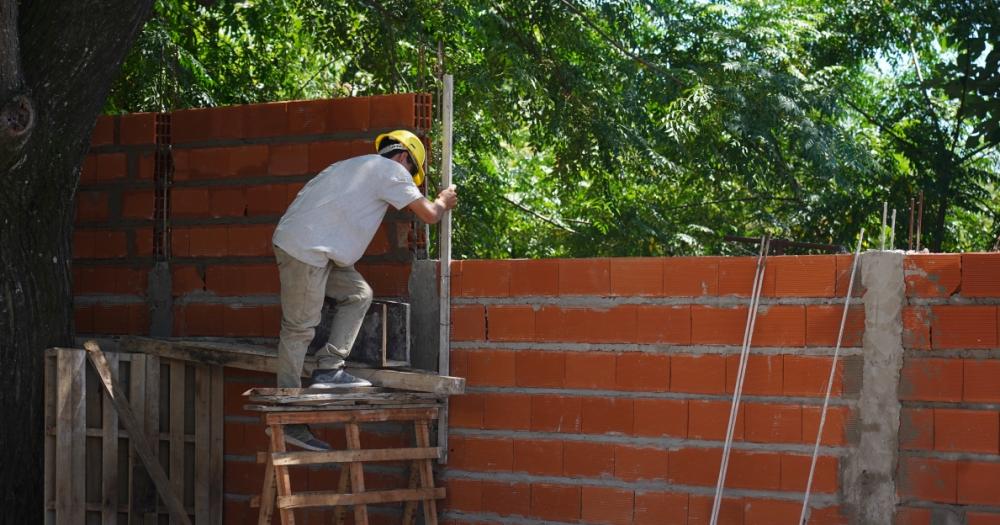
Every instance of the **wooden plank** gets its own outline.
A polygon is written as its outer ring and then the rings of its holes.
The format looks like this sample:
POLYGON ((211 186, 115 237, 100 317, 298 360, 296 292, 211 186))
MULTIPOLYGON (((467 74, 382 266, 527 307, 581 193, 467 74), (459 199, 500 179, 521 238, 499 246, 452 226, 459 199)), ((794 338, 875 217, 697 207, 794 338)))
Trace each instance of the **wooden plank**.
MULTIPOLYGON (((155 506, 155 495, 151 494, 151 487, 152 483, 142 466, 141 460, 133 447, 129 446, 129 482, 128 513, 130 525, 142 525, 145 521, 144 517, 146 510, 155 506)), ((146 376, 147 356, 139 354, 132 356, 130 364, 129 403, 138 421, 145 421, 146 407, 146 376)), ((129 443, 133 439, 129 434, 129 443)))
MULTIPOLYGON (((363 464, 359 462, 349 463, 350 479, 353 495, 357 497, 365 497, 365 488, 363 464)), ((356 450, 361 449, 360 439, 359 426, 356 422, 349 422, 345 424, 347 450, 356 450)), ((368 525, 368 517, 367 506, 362 501, 349 503, 345 500, 343 503, 331 502, 335 505, 345 504, 354 504, 355 525, 368 525)), ((278 504, 279 508, 285 508, 288 500, 284 500, 279 497, 278 504)), ((335 497, 342 497, 345 495, 338 495, 335 497)))
POLYGON ((423 448, 370 449, 356 450, 347 450, 323 452, 290 452, 269 454, 265 452, 257 452, 257 463, 266 463, 269 456, 272 456, 275 465, 289 466, 302 465, 333 464, 340 463, 378 461, 398 461, 422 459, 435 459, 440 457, 441 451, 435 447, 427 447, 423 448))
MULTIPOLYGON (((434 488, 433 472, 430 459, 418 461, 420 468, 419 472, 422 489, 434 488)), ((416 440, 418 447, 426 447, 430 445, 430 432, 427 420, 420 420, 414 422, 415 428, 416 440)), ((437 525, 438 521, 436 506, 436 502, 432 499, 427 499, 423 501, 424 519, 426 525, 437 525)))
MULTIPOLYGON (((86 503, 84 506, 86 512, 96 514, 100 514, 103 508, 101 503, 86 503)), ((118 507, 118 512, 124 514, 128 512, 128 508, 126 504, 118 507)), ((51 505, 46 508, 49 510, 54 510, 54 506, 51 505)))
POLYGON ((274 508, 276 500, 276 491, 274 471, 274 464, 265 459, 266 465, 261 495, 251 498, 251 508, 259 505, 258 518, 258 525, 271 525, 274 508))
POLYGON ((382 393, 364 393, 344 394, 340 395, 333 393, 294 395, 261 395, 253 394, 248 396, 249 401, 256 403, 283 404, 327 404, 331 405, 342 404, 363 404, 367 402, 383 401, 396 402, 436 400, 440 398, 437 394, 404 392, 384 392, 382 393))
POLYGON ((43 397, 44 409, 44 425, 46 432, 44 439, 44 464, 43 513, 45 525, 54 525, 56 516, 54 512, 55 504, 55 483, 57 471, 56 462, 56 394, 57 387, 56 378, 56 364, 57 356, 55 352, 46 351, 43 359, 44 373, 43 397))
POLYGON ((194 399, 195 429, 194 484, 193 490, 195 499, 195 523, 210 523, 210 506, 209 501, 211 460, 210 456, 211 436, 210 404, 211 400, 211 371, 208 365, 200 365, 195 368, 195 395, 194 399))
MULTIPOLYGON (((340 470, 337 493, 339 494, 343 494, 347 493, 350 483, 349 469, 345 466, 341 466, 339 470, 340 470)), ((346 505, 339 505, 335 507, 334 514, 334 519, 335 525, 345 525, 346 520, 345 516, 346 512, 346 505)))
POLYGON ((413 403, 377 402, 366 404, 343 404, 339 405, 331 404, 326 404, 318 405, 314 404, 300 405, 273 405, 249 404, 242 406, 245 410, 265 413, 270 412, 314 412, 318 410, 327 411, 349 411, 395 409, 424 408, 432 408, 439 409, 444 405, 440 401, 432 403, 413 403))
POLYGON ((83 395, 85 387, 85 352, 74 349, 60 349, 57 355, 56 430, 56 448, 55 459, 57 467, 55 488, 56 516, 56 523, 84 523, 85 510, 84 506, 85 500, 84 472, 85 468, 85 408, 83 395))
POLYGON ((133 414, 115 379, 111 375, 106 358, 95 342, 89 341, 84 344, 91 363, 100 376, 105 394, 113 403, 126 429, 130 431, 132 438, 131 443, 138 453, 160 495, 165 502, 172 517, 179 523, 187 525, 191 523, 182 502, 172 490, 168 479, 154 456, 150 445, 133 414))
MULTIPOLYGON (((101 521, 102 525, 116 525, 118 516, 118 420, 117 413, 111 403, 103 402, 102 407, 102 444, 101 521)), ((112 353, 106 357, 113 377, 119 378, 119 361, 117 353, 112 353)))
MULTIPOLYGON (((104 432, 103 428, 89 428, 85 429, 84 433, 86 437, 100 437, 104 436, 104 432)), ((129 436, 128 432, 119 427, 117 435, 119 439, 127 439, 129 436)), ((157 436, 152 436, 153 439, 166 440, 170 439, 170 433, 161 433, 157 436)), ((194 435, 184 435, 184 441, 187 443, 194 443, 196 439, 194 435)), ((315 406, 309 405, 301 407, 291 407, 295 409, 301 408, 309 410, 315 410, 315 406)), ((55 429, 51 428, 47 430, 48 435, 55 436, 55 429)), ((407 407, 412 405, 402 405, 400 406, 407 407)), ((268 405, 273 408, 279 408, 268 405)), ((139 419, 137 414, 137 420, 139 419)))
MULTIPOLYGON (((170 483, 175 493, 183 502, 184 486, 184 479, 185 393, 185 362, 172 359, 169 363, 170 376, 169 387, 169 475, 170 483)), ((172 518, 170 524, 176 524, 176 520, 172 518)))
MULTIPOLYGON (((401 489, 345 494, 339 494, 335 492, 304 492, 285 497, 279 497, 278 504, 279 508, 286 509, 335 506, 344 505, 354 505, 356 513, 358 509, 366 509, 366 504, 373 504, 440 499, 445 497, 445 488, 422 489, 401 489)), ((358 521, 357 516, 354 523, 368 523, 358 521)))
MULTIPOLYGON (((239 344, 199 341, 169 340, 129 336, 122 339, 120 345, 121 351, 134 352, 174 359, 258 371, 271 372, 275 371, 276 352, 275 348, 256 345, 239 344)), ((316 361, 315 356, 307 356, 306 362, 314 368, 316 361)))
MULTIPOLYGON (((440 222, 439 235, 440 270, 439 311, 439 334, 438 373, 445 376, 449 374, 450 363, 451 297, 451 274, 450 270, 451 258, 451 247, 452 217, 450 212, 446 211, 440 222)), ((453 76, 447 73, 443 77, 444 87, 442 97, 442 185, 446 188, 451 185, 452 161, 453 87, 453 76)), ((444 456, 440 459, 443 464, 447 462, 447 415, 447 402, 441 414, 438 429, 438 442, 444 451, 444 456)))
POLYGON ((324 411, 319 411, 276 413, 264 413, 264 419, 267 425, 282 424, 338 423, 379 422, 394 420, 407 421, 436 418, 438 412, 437 408, 424 409, 388 409, 338 412, 324 411))
MULTIPOLYGON (((158 456, 161 437, 159 417, 160 367, 160 359, 156 356, 148 356, 140 354, 118 356, 130 359, 130 391, 129 402, 137 421, 142 425, 138 430, 150 443, 153 456, 158 456)), ((135 447, 129 446, 129 457, 130 466, 129 525, 156 525, 159 521, 157 512, 158 498, 154 485, 135 447)), ((132 444, 132 435, 128 439, 132 444)))
POLYGON ((211 388, 210 417, 211 423, 209 485, 209 523, 213 525, 222 525, 223 520, 224 450, 224 369, 220 366, 211 366, 211 388))
MULTIPOLYGON (((287 467, 274 466, 275 485, 278 498, 291 496, 291 486, 288 469, 287 467)), ((272 453, 278 453, 285 452, 284 427, 278 423, 270 425, 271 432, 270 449, 272 453)), ((282 525, 294 525, 295 522, 293 510, 279 507, 279 512, 281 519, 282 525)))
MULTIPOLYGON (((138 337, 124 337, 119 348, 127 352, 137 352, 169 358, 257 371, 272 372, 276 369, 276 350, 271 347, 240 344, 177 340, 168 340, 138 337)), ((465 378, 445 376, 413 370, 399 370, 377 369, 353 366, 349 362, 346 369, 355 376, 367 379, 376 386, 449 395, 463 394, 465 389, 465 378)), ((310 374, 316 365, 316 357, 307 355, 304 363, 303 374, 310 374)))
POLYGON ((465 393, 465 378, 438 375, 424 372, 378 369, 354 367, 348 366, 347 370, 354 375, 368 380, 377 386, 422 392, 427 392, 445 395, 455 395, 465 393))
MULTIPOLYGON (((401 520, 402 525, 415 525, 415 510, 418 503, 417 501, 412 500, 405 502, 404 507, 402 521, 401 520)), ((416 461, 410 465, 407 488, 414 489, 418 488, 419 474, 419 466, 416 461)))
MULTIPOLYGON (((327 388, 280 388, 254 387, 243 392, 241 396, 294 396, 315 395, 338 396, 347 395, 384 393, 393 391, 378 387, 351 387, 331 389, 327 388)), ((399 392, 402 393, 414 393, 412 392, 399 392)))
MULTIPOLYGON (((160 420, 160 409, 162 401, 160 394, 162 388, 161 375, 161 359, 156 356, 147 356, 144 372, 144 420, 138 420, 143 426, 144 435, 151 445, 154 457, 159 457, 162 427, 160 420)), ((147 471, 147 500, 149 504, 143 517, 143 522, 147 525, 159 525, 158 506, 158 498, 153 481, 147 471)), ((162 467, 162 463, 158 462, 162 467)))

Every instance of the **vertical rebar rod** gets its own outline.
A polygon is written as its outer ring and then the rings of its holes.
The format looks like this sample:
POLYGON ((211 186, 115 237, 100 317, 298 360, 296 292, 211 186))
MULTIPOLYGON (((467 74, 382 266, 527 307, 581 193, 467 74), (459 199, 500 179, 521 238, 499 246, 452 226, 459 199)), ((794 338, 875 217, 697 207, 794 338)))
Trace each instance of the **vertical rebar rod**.
POLYGON ((891 217, 892 217, 891 221, 890 236, 890 241, 889 245, 891 250, 895 249, 894 242, 895 234, 895 230, 897 211, 895 208, 893 208, 891 217))
POLYGON ((827 411, 840 350, 850 305, 857 268, 859 264, 860 255, 864 234, 863 228, 860 233, 855 253, 846 296, 835 349, 828 378, 827 386, 812 457, 799 521, 799 525, 804 525, 808 506, 812 483, 814 476, 818 453, 826 418, 827 411))
POLYGON ((909 214, 908 237, 908 246, 907 250, 912 252, 913 248, 914 226, 914 216, 915 200, 911 196, 910 203, 909 214))
POLYGON ((924 193, 922 190, 919 195, 919 200, 917 216, 916 237, 916 250, 920 252, 921 246, 921 240, 922 224, 924 201, 924 193))
POLYGON ((887 220, 888 209, 888 205, 887 201, 883 201, 883 211, 881 224, 880 235, 880 250, 883 251, 885 250, 885 235, 887 220))
POLYGON ((769 251, 770 239, 766 234, 761 240, 761 247, 755 272, 740 358, 729 417, 725 442, 722 455, 710 522, 711 525, 717 525, 725 481, 728 469, 728 460, 735 428, 746 370, 746 365, 752 340, 766 264, 766 259, 769 251))

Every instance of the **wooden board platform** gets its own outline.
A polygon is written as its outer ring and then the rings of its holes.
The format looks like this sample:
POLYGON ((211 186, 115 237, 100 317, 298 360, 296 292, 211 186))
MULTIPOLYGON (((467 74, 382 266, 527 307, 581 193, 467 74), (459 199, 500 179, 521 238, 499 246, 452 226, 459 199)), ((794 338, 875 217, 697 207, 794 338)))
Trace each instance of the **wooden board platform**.
MULTIPOLYGON (((173 339, 164 339, 130 336, 122 338, 120 348, 121 352, 133 352, 162 357, 257 371, 272 372, 276 369, 277 349, 265 346, 225 342, 173 339)), ((348 362, 347 369, 353 375, 371 381, 375 386, 448 395, 463 394, 465 389, 465 378, 442 376, 430 372, 413 369, 381 369, 361 367, 348 362)), ((306 356, 303 373, 310 374, 317 364, 314 356, 306 356)))

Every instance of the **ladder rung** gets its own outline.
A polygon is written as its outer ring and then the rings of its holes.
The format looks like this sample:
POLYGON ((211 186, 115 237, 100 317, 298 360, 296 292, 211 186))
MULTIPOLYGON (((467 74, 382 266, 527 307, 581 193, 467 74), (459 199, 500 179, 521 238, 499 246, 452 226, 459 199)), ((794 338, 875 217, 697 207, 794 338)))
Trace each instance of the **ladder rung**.
POLYGON ((356 423, 394 421, 405 421, 436 420, 439 415, 439 407, 418 409, 406 408, 385 409, 377 410, 346 410, 341 412, 321 411, 269 412, 264 414, 264 423, 268 425, 307 424, 318 423, 323 424, 352 422, 356 423))
POLYGON ((357 494, 341 494, 334 492, 304 492, 278 498, 278 508, 287 509, 337 506, 346 505, 377 504, 381 503, 441 499, 445 497, 445 488, 423 488, 421 489, 405 489, 365 492, 357 494))
MULTIPOLYGON (((428 447, 424 448, 378 449, 347 450, 322 452, 273 452, 274 465, 279 466, 308 465, 359 462, 380 461, 394 461, 428 459, 439 459, 441 455, 440 447, 428 447)), ((269 453, 265 452, 257 452, 257 463, 266 463, 269 453)))

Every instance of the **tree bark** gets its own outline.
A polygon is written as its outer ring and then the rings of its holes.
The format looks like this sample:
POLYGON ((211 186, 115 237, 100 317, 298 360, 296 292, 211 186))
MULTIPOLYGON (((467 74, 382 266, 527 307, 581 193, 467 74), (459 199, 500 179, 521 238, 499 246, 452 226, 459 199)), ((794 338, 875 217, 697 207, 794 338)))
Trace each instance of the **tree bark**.
POLYGON ((71 238, 75 191, 92 129, 125 56, 149 14, 153 0, 100 0, 65 2, 27 2, 0 0, 0 239, 0 416, 0 462, 5 472, 0 478, 0 504, 5 518, 20 522, 41 522, 43 485, 42 353, 47 347, 72 345, 71 238))

